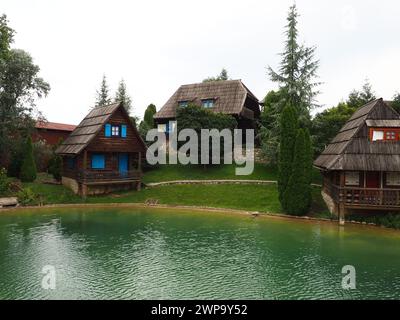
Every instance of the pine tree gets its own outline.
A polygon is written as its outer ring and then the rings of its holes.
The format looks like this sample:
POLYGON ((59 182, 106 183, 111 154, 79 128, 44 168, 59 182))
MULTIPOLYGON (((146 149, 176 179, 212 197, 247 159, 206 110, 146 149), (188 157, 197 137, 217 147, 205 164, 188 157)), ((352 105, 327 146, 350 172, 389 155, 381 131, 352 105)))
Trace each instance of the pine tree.
POLYGON ((297 215, 303 215, 308 212, 310 205, 310 186, 307 180, 308 178, 306 173, 308 166, 308 152, 306 149, 305 133, 303 129, 298 129, 298 131, 295 144, 292 170, 287 187, 284 193, 283 198, 282 207, 288 214, 297 215))
POLYGON ((20 178, 22 182, 33 182, 36 178, 37 174, 36 167, 34 159, 33 152, 32 140, 30 136, 28 136, 24 147, 23 160, 20 173, 20 178))
POLYGON ((228 73, 226 69, 224 68, 223 68, 218 76, 214 77, 210 77, 203 80, 203 82, 221 81, 225 81, 229 79, 228 73))
POLYGON ((103 75, 102 81, 100 86, 100 90, 97 90, 96 107, 101 107, 107 105, 111 103, 111 100, 109 96, 109 89, 105 75, 103 75))
POLYGON ((132 106, 132 102, 131 98, 128 94, 127 92, 126 85, 123 79, 122 79, 119 84, 116 94, 115 99, 116 102, 121 102, 123 106, 129 114, 131 112, 132 106))
POLYGON ((277 82, 285 94, 284 96, 285 104, 290 104, 296 107, 301 122, 308 125, 310 120, 310 109, 316 106, 315 102, 315 98, 318 93, 315 89, 320 83, 314 81, 319 64, 319 60, 314 60, 315 47, 306 47, 298 44, 298 34, 297 23, 298 16, 296 5, 290 7, 287 19, 288 23, 286 26, 286 33, 287 38, 285 42, 285 48, 284 52, 280 54, 282 58, 279 69, 276 73, 271 67, 268 67, 268 72, 272 81, 277 82))
POLYGON ((286 106, 283 111, 280 120, 280 124, 281 130, 279 151, 278 170, 278 186, 279 198, 282 205, 283 205, 283 196, 288 184, 291 172, 292 172, 292 167, 294 152, 294 147, 297 133, 298 125, 294 109, 290 106, 286 106))
POLYGON ((312 180, 313 166, 312 168, 313 158, 313 150, 310 133, 308 129, 305 129, 305 151, 306 155, 305 162, 306 160, 305 169, 305 174, 308 188, 307 195, 309 199, 309 205, 311 205, 312 199, 312 192, 311 186, 312 180))

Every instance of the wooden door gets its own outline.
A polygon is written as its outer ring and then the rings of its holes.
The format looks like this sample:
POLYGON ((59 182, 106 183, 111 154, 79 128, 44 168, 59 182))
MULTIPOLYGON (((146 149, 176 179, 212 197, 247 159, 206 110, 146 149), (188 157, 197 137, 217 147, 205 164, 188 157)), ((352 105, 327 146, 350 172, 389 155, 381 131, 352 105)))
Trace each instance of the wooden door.
POLYGON ((366 188, 380 188, 380 173, 378 172, 366 172, 366 188))

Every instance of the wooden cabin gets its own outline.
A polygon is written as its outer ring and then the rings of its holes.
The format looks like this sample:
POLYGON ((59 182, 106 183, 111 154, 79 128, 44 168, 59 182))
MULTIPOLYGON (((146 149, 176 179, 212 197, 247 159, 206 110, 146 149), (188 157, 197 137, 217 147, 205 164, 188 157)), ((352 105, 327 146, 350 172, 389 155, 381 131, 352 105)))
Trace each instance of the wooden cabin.
POLYGON ((238 125, 238 129, 252 129, 256 130, 257 126, 256 123, 260 116, 260 105, 258 100, 252 92, 243 84, 241 80, 228 80, 224 81, 214 81, 184 85, 180 86, 177 91, 173 94, 161 109, 154 115, 154 119, 157 125, 159 131, 169 134, 175 130, 176 110, 178 106, 183 107, 191 103, 208 109, 214 112, 222 113, 231 115, 236 118, 238 125))
POLYGON ((381 98, 370 102, 356 111, 318 158, 314 161, 314 166, 321 170, 323 177, 323 188, 322 195, 331 212, 339 216, 339 221, 344 222, 344 214, 351 210, 400 210, 400 115, 386 103, 381 98))
POLYGON ((132 123, 124 107, 119 102, 110 105, 93 109, 82 121, 56 151, 63 159, 62 183, 70 188, 76 193, 83 196, 95 194, 100 194, 122 189, 126 190, 135 187, 140 190, 142 173, 141 168, 142 157, 145 157, 146 147, 137 130, 132 123))

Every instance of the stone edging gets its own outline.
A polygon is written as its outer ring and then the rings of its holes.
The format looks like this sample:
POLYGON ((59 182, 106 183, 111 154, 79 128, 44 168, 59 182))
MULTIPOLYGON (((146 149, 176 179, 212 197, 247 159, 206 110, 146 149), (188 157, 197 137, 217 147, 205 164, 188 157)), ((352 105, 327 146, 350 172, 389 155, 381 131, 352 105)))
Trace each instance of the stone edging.
MULTIPOLYGON (((158 182, 150 183, 143 184, 147 187, 153 187, 173 185, 196 184, 200 184, 204 185, 211 184, 241 184, 245 185, 252 184, 260 185, 275 184, 278 182, 274 180, 255 180, 229 179, 207 180, 203 180, 199 179, 197 180, 175 180, 158 182)), ((312 186, 321 187, 321 185, 317 184, 311 184, 312 186)))

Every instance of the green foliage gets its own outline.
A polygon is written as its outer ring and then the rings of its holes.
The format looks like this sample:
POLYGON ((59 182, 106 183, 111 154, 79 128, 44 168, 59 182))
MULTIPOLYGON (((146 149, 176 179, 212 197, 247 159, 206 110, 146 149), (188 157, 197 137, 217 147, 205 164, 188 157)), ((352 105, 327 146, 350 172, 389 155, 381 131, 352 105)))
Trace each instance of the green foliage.
POLYGON ((1 112, 0 123, 0 164, 7 167, 10 161, 11 152, 14 145, 22 136, 26 136, 33 128, 34 122, 32 118, 32 113, 35 109, 35 102, 36 98, 47 94, 51 87, 43 79, 38 76, 40 70, 38 66, 34 64, 31 56, 25 51, 18 49, 11 49, 11 45, 13 41, 14 30, 9 27, 7 19, 4 14, 0 19, 0 108, 1 112))
POLYGON ((399 113, 400 113, 400 93, 396 93, 393 98, 393 100, 391 106, 393 108, 399 113))
POLYGON ((218 76, 214 77, 210 77, 203 80, 203 84, 205 82, 220 81, 224 81, 229 79, 227 70, 224 68, 223 68, 218 76))
POLYGON ((311 185, 313 178, 313 165, 312 167, 313 161, 313 151, 311 139, 310 134, 308 129, 305 129, 305 146, 304 150, 305 154, 305 177, 307 184, 308 188, 310 188, 309 192, 305 195, 309 195, 309 204, 311 207, 312 198, 311 189, 311 185))
MULTIPOLYGON (((132 100, 128 93, 127 92, 126 85, 123 79, 122 79, 119 84, 116 94, 115 99, 116 102, 121 102, 122 105, 126 110, 128 114, 131 112, 132 108, 132 100)), ((135 122, 135 127, 136 125, 136 120, 135 122)))
MULTIPOLYGON (((196 131, 200 139, 200 135, 201 129, 216 129, 220 131, 224 129, 233 130, 237 127, 237 121, 233 116, 220 113, 216 113, 210 110, 201 107, 194 104, 189 104, 188 106, 182 107, 178 107, 177 110, 176 121, 177 119, 177 127, 178 132, 182 129, 192 129, 196 131)), ((212 145, 210 140, 210 150, 209 154, 211 158, 212 152, 212 145)), ((200 140, 199 139, 198 143, 199 151, 201 146, 200 140)), ((223 152, 223 148, 220 148, 220 151, 223 152)), ((200 158, 200 152, 198 152, 199 156, 200 158)), ((185 142, 180 143, 184 144, 185 142)))
POLYGON ((0 195, 5 195, 8 193, 10 185, 10 183, 9 179, 7 175, 7 170, 4 168, 0 168, 0 195))
POLYGON ((32 140, 30 136, 29 136, 26 141, 24 148, 23 159, 20 174, 20 178, 22 182, 33 182, 36 178, 37 174, 36 167, 33 155, 33 151, 32 140))
POLYGON ((144 114, 144 118, 143 120, 148 127, 150 128, 154 128, 155 126, 154 120, 154 116, 156 113, 156 107, 154 104, 150 104, 146 109, 144 114))
POLYGON ((19 178, 23 159, 23 149, 24 143, 19 140, 12 146, 10 153, 11 153, 7 172, 9 177, 12 177, 19 178))
POLYGON ((53 177, 56 181, 61 181, 62 175, 62 165, 63 167, 62 157, 54 153, 52 158, 50 159, 49 164, 48 171, 53 177))
POLYGON ((278 185, 279 199, 283 205, 284 198, 283 200, 284 194, 288 186, 289 181, 292 170, 294 154, 294 149, 297 133, 298 125, 296 117, 295 111, 290 105, 284 108, 280 121, 281 132, 280 139, 279 153, 278 168, 278 185))
POLYGON ((379 214, 363 214, 361 215, 353 214, 346 217, 346 220, 351 221, 355 221, 369 223, 373 223, 379 226, 383 226, 389 228, 400 229, 400 214, 396 213, 389 213, 385 214, 380 212, 379 214))
POLYGON ((302 127, 308 127, 310 120, 310 110, 316 106, 315 101, 315 97, 319 92, 314 89, 320 84, 314 80, 317 76, 317 72, 319 65, 319 61, 314 59, 315 47, 306 47, 298 43, 298 32, 297 25, 298 15, 296 6, 295 4, 290 7, 287 19, 288 23, 286 26, 286 36, 284 52, 280 54, 282 58, 278 71, 274 71, 271 67, 268 67, 268 72, 272 81, 278 83, 285 96, 285 104, 289 104, 295 107, 302 127))
MULTIPOLYGON (((34 143, 33 144, 33 151, 36 167, 38 172, 42 172, 47 171, 49 164, 50 161, 53 156, 53 150, 51 146, 45 142, 40 140, 34 143)), ((20 175, 16 175, 17 177, 20 175)))
POLYGON ((28 187, 23 189, 17 193, 18 200, 20 204, 24 206, 29 205, 34 205, 37 203, 37 199, 38 197, 35 193, 31 188, 28 187))
POLYGON ((359 108, 369 102, 376 99, 376 97, 372 89, 372 87, 367 78, 364 83, 361 91, 354 90, 350 93, 348 98, 346 102, 349 107, 355 110, 359 108))
POLYGON ((307 181, 308 177, 308 156, 309 150, 306 150, 306 141, 304 129, 298 129, 295 145, 292 169, 288 184, 284 192, 281 203, 284 210, 286 213, 294 215, 303 215, 307 213, 310 207, 311 201, 311 187, 309 181, 307 181))
POLYGON ((109 96, 109 88, 107 82, 106 75, 103 75, 102 81, 101 82, 100 89, 96 91, 97 96, 96 99, 96 107, 101 107, 107 105, 111 103, 111 99, 109 96))

